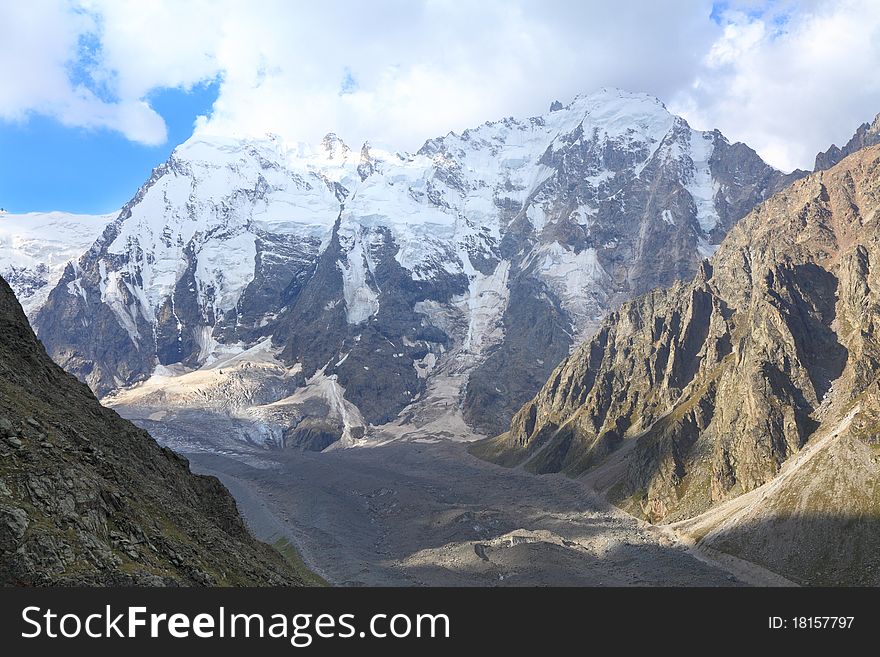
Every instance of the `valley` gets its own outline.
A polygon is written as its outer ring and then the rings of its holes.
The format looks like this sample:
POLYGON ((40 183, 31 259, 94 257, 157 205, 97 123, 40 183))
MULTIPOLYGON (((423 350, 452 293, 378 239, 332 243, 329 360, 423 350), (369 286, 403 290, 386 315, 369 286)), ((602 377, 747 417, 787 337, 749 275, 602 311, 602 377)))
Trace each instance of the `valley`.
POLYGON ((236 432, 221 421, 194 417, 187 424, 137 420, 163 443, 188 457, 195 472, 215 475, 231 490, 253 535, 271 544, 284 539, 296 545, 308 565, 332 584, 347 586, 652 586, 720 586, 769 583, 766 578, 739 579, 724 567, 705 561, 667 531, 643 523, 604 502, 582 482, 557 475, 538 477, 518 469, 507 469, 483 462, 467 453, 466 444, 447 440, 398 440, 369 448, 332 450, 324 453, 263 449, 222 438, 236 432))

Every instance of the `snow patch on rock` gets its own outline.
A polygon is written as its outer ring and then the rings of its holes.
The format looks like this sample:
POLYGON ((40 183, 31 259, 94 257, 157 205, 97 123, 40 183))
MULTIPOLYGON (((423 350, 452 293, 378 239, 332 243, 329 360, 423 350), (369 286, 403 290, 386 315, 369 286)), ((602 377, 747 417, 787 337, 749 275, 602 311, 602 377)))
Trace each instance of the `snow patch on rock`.
POLYGON ((535 254, 536 270, 542 280, 548 284, 571 317, 576 336, 575 344, 594 328, 606 309, 611 279, 599 262, 595 248, 587 248, 577 252, 569 249, 556 241, 539 248, 535 254))
POLYGON ((468 321, 467 331, 462 347, 464 351, 477 356, 483 353, 489 348, 503 339, 504 333, 502 318, 509 299, 508 279, 510 270, 510 262, 505 260, 499 263, 491 275, 486 275, 474 270, 469 273, 470 283, 468 294, 453 301, 465 311, 468 321))
POLYGON ((343 294, 346 306, 346 316, 349 324, 358 324, 367 320, 378 312, 379 308, 378 295, 369 284, 368 279, 372 279, 373 264, 368 250, 364 246, 362 231, 357 227, 348 227, 344 232, 341 227, 339 234, 340 243, 346 256, 337 263, 342 276, 343 294))
POLYGON ((711 134, 691 130, 690 139, 690 157, 694 166, 686 179, 685 187, 692 197, 696 206, 696 217, 701 230, 706 234, 712 231, 719 222, 719 218, 715 203, 715 196, 718 190, 718 183, 713 179, 709 164, 710 159, 714 150, 714 144, 711 134))

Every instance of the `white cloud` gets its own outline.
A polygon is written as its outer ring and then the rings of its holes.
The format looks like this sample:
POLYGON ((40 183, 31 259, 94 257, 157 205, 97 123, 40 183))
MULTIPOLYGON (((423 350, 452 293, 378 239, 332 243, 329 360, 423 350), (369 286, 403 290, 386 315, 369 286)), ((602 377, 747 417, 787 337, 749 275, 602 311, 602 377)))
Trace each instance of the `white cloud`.
POLYGON ((744 141, 757 150, 768 162, 786 170, 798 167, 812 169, 815 154, 833 143, 843 145, 861 122, 872 119, 880 110, 880 4, 874 0, 850 0, 839 2, 793 3, 761 13, 732 10, 725 15, 726 28, 708 52, 692 84, 674 97, 669 108, 684 115, 696 127, 717 127, 730 138, 744 141))
POLYGON ((2 89, 0 96, 0 120, 23 121, 31 111, 55 117, 65 125, 118 130, 132 140, 149 144, 163 143, 167 138, 164 120, 146 103, 135 97, 120 98, 108 101, 101 98, 90 88, 77 80, 77 66, 83 55, 83 38, 95 33, 97 27, 94 16, 63 0, 37 0, 33 2, 3 2, 0 6, 0 74, 2 89))
POLYGON ((389 0, 369 2, 294 3, 282 0, 208 0, 136 2, 132 0, 47 0, 40 3, 0 3, 0 40, 15 47, 0 49, 1 118, 20 119, 34 111, 54 116, 66 124, 110 128, 144 144, 165 140, 165 123, 148 105, 149 92, 163 88, 187 88, 204 80, 220 79, 219 96, 210 116, 198 122, 200 131, 242 134, 278 133, 289 139, 316 142, 328 131, 336 131, 354 147, 367 139, 401 149, 415 149, 427 138, 507 115, 532 115, 545 110, 549 102, 608 85, 654 93, 700 128, 720 127, 729 137, 747 142, 779 167, 808 166, 815 151, 846 139, 857 125, 880 110, 877 72, 880 4, 869 0, 846 2, 736 2, 716 23, 709 0, 675 2, 552 0, 389 0))
POLYGON ((711 30, 699 37, 695 26, 708 20, 709 3, 649 3, 625 0, 610 8, 607 3, 490 0, 474 3, 431 0, 375 3, 322 3, 306 8, 285 3, 261 4, 265 12, 230 13, 234 18, 224 25, 224 41, 216 56, 224 77, 219 99, 206 130, 260 133, 269 130, 313 143, 331 129, 356 146, 366 139, 405 149, 419 148, 424 139, 503 116, 539 114, 555 98, 567 99, 609 84, 667 95, 684 83, 700 58, 694 52, 711 44, 711 30), (350 93, 340 93, 349 74, 357 86, 350 93), (267 15, 271 15, 277 29, 267 29, 267 15))
POLYGON ((165 138, 164 127, 144 100, 153 89, 188 86, 221 76, 220 95, 205 129, 250 134, 272 131, 293 139, 315 141, 332 129, 356 145, 367 138, 402 148, 416 148, 429 137, 503 115, 540 113, 553 98, 565 99, 603 85, 615 85, 667 95, 683 83, 711 39, 710 31, 696 29, 708 19, 709 0, 662 3, 622 0, 617 3, 552 0, 487 0, 477 3, 460 0, 294 3, 281 0, 209 0, 135 2, 131 0, 48 0, 42 4, 4 3, 0 20, 9 34, 18 36, 18 53, 0 55, 4 82, 23 91, 3 99, 0 117, 18 119, 33 111, 51 115, 70 125, 105 126, 140 142, 155 143, 165 138), (101 46, 83 63, 80 40, 85 36, 101 46), (80 87, 67 76, 71 65, 78 66, 90 84, 80 87), (354 81, 347 93, 339 93, 348 74, 354 81))

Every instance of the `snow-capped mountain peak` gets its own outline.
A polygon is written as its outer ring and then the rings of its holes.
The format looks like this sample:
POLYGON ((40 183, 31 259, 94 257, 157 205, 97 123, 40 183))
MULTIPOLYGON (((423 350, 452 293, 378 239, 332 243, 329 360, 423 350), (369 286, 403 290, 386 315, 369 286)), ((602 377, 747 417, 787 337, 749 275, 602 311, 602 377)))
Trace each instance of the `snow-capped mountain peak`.
MULTIPOLYGON (((284 395, 293 381, 301 386, 285 443, 306 442, 293 423, 322 407, 342 408, 338 396, 357 409, 337 435, 356 436, 352 416, 377 427, 409 414, 451 413, 462 436, 469 431, 462 417, 483 430, 493 430, 539 386, 572 345, 591 332, 605 313, 628 296, 691 274, 737 218, 781 184, 781 177, 746 148, 728 144, 719 133, 696 132, 649 95, 607 89, 550 106, 540 117, 503 119, 427 141, 416 153, 396 153, 366 144, 354 151, 332 132, 316 146, 286 143, 275 137, 254 140, 197 135, 177 148, 74 267, 69 267, 36 319, 40 335, 56 358, 103 393, 178 367, 191 371, 271 338, 281 357, 302 379, 285 379, 284 395)), ((396 433, 387 428, 369 430, 380 436, 396 433)))
POLYGON ((321 143, 321 148, 328 160, 346 160, 351 152, 351 150, 348 145, 340 138, 336 134, 331 132, 324 137, 321 143))

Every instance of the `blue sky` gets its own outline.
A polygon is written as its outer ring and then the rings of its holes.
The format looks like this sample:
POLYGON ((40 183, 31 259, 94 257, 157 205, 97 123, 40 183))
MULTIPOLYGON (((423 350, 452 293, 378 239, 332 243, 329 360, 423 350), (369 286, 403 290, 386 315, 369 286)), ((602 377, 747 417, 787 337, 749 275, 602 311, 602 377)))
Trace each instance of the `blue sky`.
POLYGON ((0 122, 0 206, 13 213, 61 209, 78 213, 105 213, 119 209, 149 176, 152 169, 168 158, 175 146, 191 136, 196 117, 208 114, 217 97, 219 82, 197 85, 192 90, 166 89, 150 95, 150 105, 165 119, 168 135, 166 143, 154 146, 144 145, 130 140, 120 132, 101 128, 67 127, 54 118, 34 113, 22 121, 0 122))
POLYGON ((719 129, 732 141, 744 141, 778 169, 811 168, 815 153, 848 139, 858 125, 880 113, 880 3, 875 0, 615 0, 387 0, 296 3, 285 0, 238 0, 121 2, 117 0, 0 0, 0 206, 12 212, 59 210, 100 214, 118 209, 194 129, 204 136, 259 137, 270 131, 290 142, 318 143, 327 132, 335 132, 356 150, 364 141, 393 150, 417 150, 426 139, 507 116, 535 116, 551 104, 607 86, 654 94, 697 129, 719 129))

